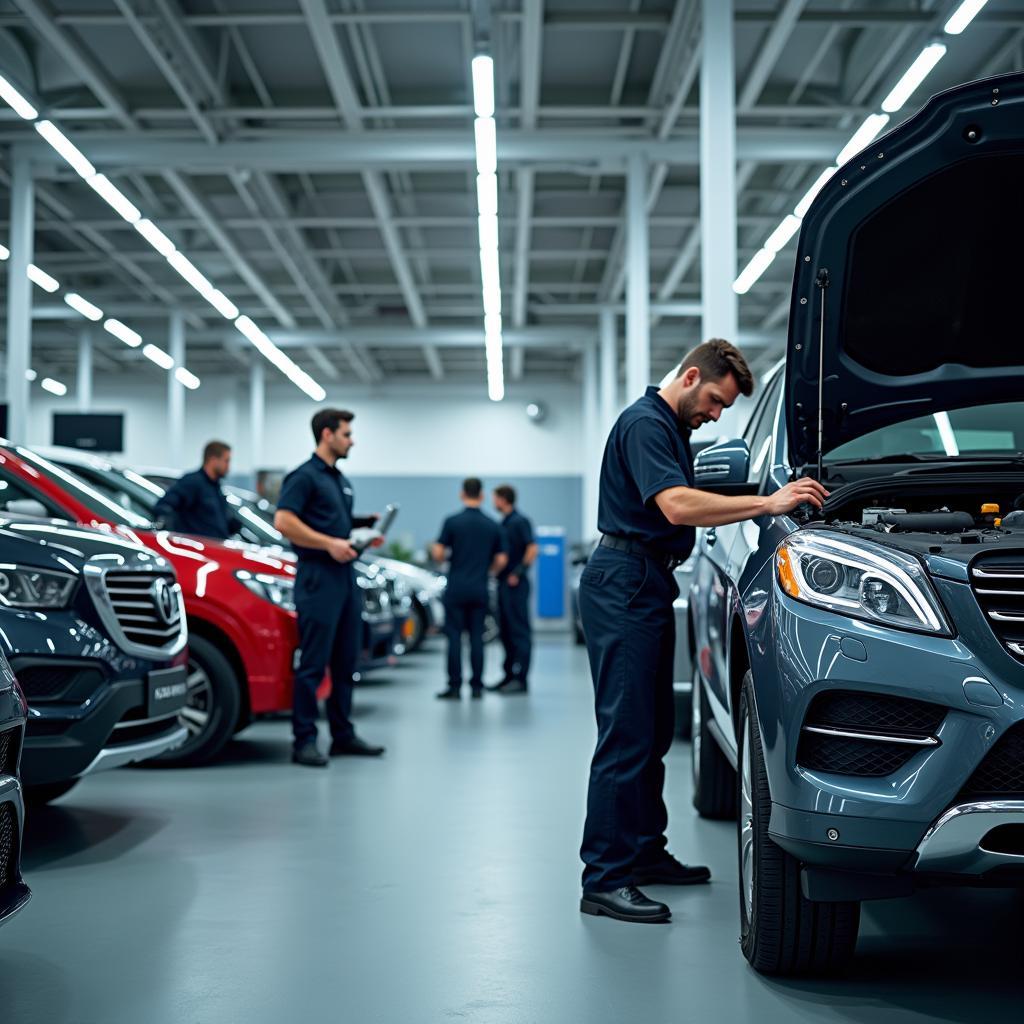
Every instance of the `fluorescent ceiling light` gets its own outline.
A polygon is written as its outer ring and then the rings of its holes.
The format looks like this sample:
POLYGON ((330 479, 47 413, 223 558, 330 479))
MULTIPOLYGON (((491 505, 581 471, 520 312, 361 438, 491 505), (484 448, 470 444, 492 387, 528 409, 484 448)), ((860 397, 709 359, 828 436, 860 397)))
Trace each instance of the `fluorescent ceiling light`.
POLYGON ((10 252, 7 247, 0 244, 0 261, 5 261, 10 257, 10 252))
POLYGON ((788 214, 773 232, 769 235, 764 244, 764 248, 770 252, 777 253, 783 249, 799 230, 802 219, 793 214, 788 214))
POLYGON ((964 0, 945 24, 944 32, 951 35, 959 35, 966 28, 985 5, 988 0, 964 0))
POLYGON ((500 338, 502 331, 502 319, 500 315, 492 314, 485 314, 484 323, 485 335, 490 336, 495 335, 500 338))
POLYGON ((26 120, 34 121, 38 115, 37 111, 17 90, 6 78, 0 75, 0 97, 21 117, 26 120))
POLYGON ((502 298, 500 288, 483 289, 483 303, 485 315, 500 315, 502 311, 502 298))
POLYGON ((204 296, 207 300, 221 315, 230 320, 235 320, 239 314, 239 309, 225 294, 218 289, 212 289, 209 293, 204 296))
POLYGON ((497 178, 495 173, 478 175, 476 180, 477 186, 477 194, 478 212, 479 216, 492 215, 497 215, 497 178))
POLYGON ((124 219, 133 225, 141 219, 141 213, 109 180, 105 175, 97 174, 88 180, 88 184, 124 219))
POLYGON ((29 264, 27 268, 27 276, 32 282, 43 289, 48 293, 52 293, 58 290, 60 286, 58 281, 53 277, 34 264, 29 264))
POLYGON ((500 291, 499 257, 497 248, 480 248, 480 260, 483 291, 492 290, 500 291))
POLYGON ((25 374, 26 380, 30 382, 34 382, 37 378, 38 374, 35 370, 30 368, 26 370, 25 374))
POLYGON ((143 355, 162 368, 168 371, 174 367, 174 361, 170 354, 152 344, 146 344, 143 348, 143 355))
POLYGON ((113 318, 108 318, 103 324, 103 328, 109 333, 134 349, 142 343, 142 336, 118 320, 113 318))
POLYGON ((488 249, 498 250, 498 221, 496 215, 483 215, 478 218, 478 233, 479 245, 481 250, 488 249))
POLYGON ((54 379, 46 377, 41 380, 40 386, 45 390, 59 397, 65 396, 68 390, 66 385, 54 379))
POLYGON ((932 414, 946 455, 950 457, 957 457, 960 453, 954 430, 947 412, 941 412, 932 414))
POLYGON ((943 43, 934 43, 925 47, 883 101, 881 107, 886 113, 895 113, 901 109, 939 61, 945 55, 947 48, 943 43))
POLYGON ((135 223, 135 228, 150 245, 162 256, 168 259, 175 250, 175 245, 153 222, 147 219, 142 219, 135 223))
POLYGON ((801 218, 805 217, 811 205, 818 194, 838 168, 834 166, 830 166, 822 172, 795 207, 793 212, 796 217, 801 218))
POLYGON ((890 120, 889 114, 870 114, 853 135, 837 156, 836 164, 840 166, 844 164, 861 151, 872 142, 890 120))
POLYGON ((474 57, 471 63, 475 113, 478 118, 493 118, 495 108, 494 93, 493 59, 485 54, 474 57))
POLYGON ((187 388, 191 390, 195 390, 199 388, 200 384, 199 378, 185 367, 178 367, 174 372, 176 379, 187 388))
POLYGON ((51 146, 82 178, 89 179, 95 175, 96 171, 93 165, 69 139, 50 120, 42 120, 35 123, 34 128, 51 146))
POLYGON ((72 308, 88 319, 95 322, 100 320, 103 316, 102 310, 76 293, 67 293, 64 297, 65 303, 72 308))
POLYGON ((174 251, 166 258, 169 264, 197 291, 205 297, 215 290, 212 284, 180 251, 174 251))
POLYGON ((283 372, 305 393, 316 401, 322 401, 326 396, 325 390, 276 346, 258 326, 248 316, 242 315, 233 324, 263 355, 283 372))
POLYGON ((496 131, 494 118, 477 118, 474 123, 475 146, 477 170, 479 175, 495 174, 497 166, 496 149, 496 131))
POLYGON ((771 252, 764 247, 756 253, 734 282, 733 291, 740 295, 746 294, 753 285, 770 265, 775 258, 775 253, 771 252))
POLYGON ((498 371, 488 375, 488 394, 491 401, 500 402, 504 399, 504 386, 503 373, 498 371))

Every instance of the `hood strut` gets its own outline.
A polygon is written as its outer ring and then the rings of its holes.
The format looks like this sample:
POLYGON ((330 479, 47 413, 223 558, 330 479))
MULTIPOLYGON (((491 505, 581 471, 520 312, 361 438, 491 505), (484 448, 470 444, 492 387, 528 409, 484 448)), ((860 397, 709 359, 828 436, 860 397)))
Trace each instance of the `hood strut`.
POLYGON ((820 483, 823 478, 823 450, 824 418, 823 401, 824 377, 824 353, 826 314, 826 295, 830 282, 830 275, 827 268, 821 268, 816 275, 816 285, 820 291, 820 321, 819 344, 818 387, 817 402, 818 406, 817 453, 817 478, 820 483))

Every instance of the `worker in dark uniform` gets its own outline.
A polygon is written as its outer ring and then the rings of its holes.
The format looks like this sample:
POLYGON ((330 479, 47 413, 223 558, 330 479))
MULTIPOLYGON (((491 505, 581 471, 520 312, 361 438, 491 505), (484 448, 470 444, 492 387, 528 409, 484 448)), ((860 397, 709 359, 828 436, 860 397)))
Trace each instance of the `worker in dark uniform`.
POLYGON ((448 642, 448 687, 437 695, 439 699, 459 700, 462 683, 462 639, 464 631, 469 633, 471 658, 471 698, 479 699, 483 694, 484 628, 488 607, 488 575, 500 572, 507 563, 500 525, 482 511, 483 485, 478 478, 468 478, 463 482, 461 498, 465 510, 445 520, 438 540, 432 547, 432 556, 437 563, 450 559, 444 598, 446 635, 448 642))
POLYGON ((607 440, 600 476, 599 518, 600 542, 582 575, 579 600, 595 691, 598 738, 590 775, 587 810, 581 853, 584 864, 581 911, 626 921, 653 922, 669 921, 670 908, 647 898, 636 886, 646 884, 692 884, 709 880, 708 868, 681 864, 667 850, 667 813, 663 799, 664 763, 674 733, 672 677, 675 636, 673 602, 678 593, 671 570, 692 552, 696 527, 714 527, 767 515, 784 514, 805 501, 819 508, 827 494, 818 482, 806 479, 790 483, 771 496, 723 496, 694 489, 689 431, 717 418, 741 394, 750 396, 754 380, 741 353, 729 343, 715 338, 687 354, 675 379, 660 389, 653 387, 620 415, 607 440))
POLYGON ((225 442, 211 441, 204 447, 202 467, 181 477, 168 489, 155 506, 155 514, 165 527, 179 532, 223 540, 238 532, 241 527, 241 523, 228 504, 220 483, 230 470, 231 448, 225 442))
POLYGON ((498 595, 500 634, 505 653, 503 680, 488 688, 506 695, 528 693, 528 675, 531 661, 532 637, 530 618, 530 584, 528 572, 538 553, 530 520, 516 509, 516 491, 511 485, 505 484, 496 488, 493 493, 494 507, 503 518, 502 526, 508 562, 498 575, 498 595))
POLYGON ((371 526, 377 517, 353 518, 353 488, 336 463, 347 458, 353 442, 351 424, 355 414, 344 410, 325 409, 314 414, 312 428, 317 447, 311 458, 286 476, 280 494, 274 525, 294 546, 298 560, 295 593, 301 648, 300 662, 294 678, 293 717, 294 746, 292 760, 297 764, 314 767, 327 766, 328 760, 317 747, 317 690, 328 667, 331 675, 331 691, 325 703, 332 738, 329 755, 379 756, 385 748, 368 744, 356 735, 350 719, 354 675, 362 642, 362 601, 352 564, 359 554, 349 539, 354 527, 371 526))

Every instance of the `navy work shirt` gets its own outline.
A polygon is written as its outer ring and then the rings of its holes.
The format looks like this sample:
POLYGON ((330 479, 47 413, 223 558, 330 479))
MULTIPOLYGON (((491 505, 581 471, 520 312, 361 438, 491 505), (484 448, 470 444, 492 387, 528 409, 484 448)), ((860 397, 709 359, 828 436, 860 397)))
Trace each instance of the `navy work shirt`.
MULTIPOLYGON (((277 509, 292 512, 311 529, 332 537, 348 539, 354 526, 370 525, 374 520, 352 516, 354 494, 351 484, 340 470, 329 465, 314 452, 309 460, 290 472, 284 479, 277 505, 277 509)), ((326 551, 293 545, 299 563, 316 563, 341 567, 351 563, 339 563, 326 551)))
POLYGON ((504 543, 506 552, 508 556, 508 563, 499 575, 499 579, 504 579, 513 574, 521 575, 528 569, 521 564, 527 549, 533 542, 534 538, 532 525, 529 519, 514 509, 503 519, 504 543))
POLYGON ((467 507, 461 512, 451 516, 444 521, 438 542, 452 550, 445 598, 459 602, 487 603, 488 572, 494 556, 504 550, 502 530, 498 523, 478 508, 467 507))
POLYGON ((608 438, 601 467, 598 526, 601 533, 640 542, 679 558, 688 557, 695 543, 695 529, 690 526, 675 526, 666 519, 653 497, 667 488, 693 485, 693 468, 688 429, 680 424, 673 410, 658 393, 658 388, 650 385, 644 395, 621 413, 608 438))
POLYGON ((240 529, 239 521, 230 508, 219 483, 211 479, 202 468, 182 476, 168 489, 155 506, 155 513, 169 528, 182 532, 221 540, 225 540, 240 529))

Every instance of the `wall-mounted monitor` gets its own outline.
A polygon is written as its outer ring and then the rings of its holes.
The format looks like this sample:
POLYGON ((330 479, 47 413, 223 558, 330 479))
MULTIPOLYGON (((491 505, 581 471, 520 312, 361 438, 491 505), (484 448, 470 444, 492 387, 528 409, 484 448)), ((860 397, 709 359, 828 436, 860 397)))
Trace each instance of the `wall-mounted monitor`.
POLYGON ((106 453, 118 453, 123 452, 124 417, 123 413, 53 413, 52 436, 54 445, 106 453))

